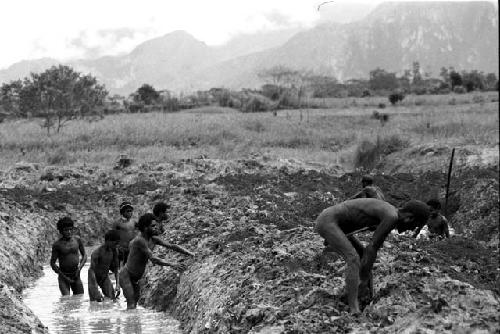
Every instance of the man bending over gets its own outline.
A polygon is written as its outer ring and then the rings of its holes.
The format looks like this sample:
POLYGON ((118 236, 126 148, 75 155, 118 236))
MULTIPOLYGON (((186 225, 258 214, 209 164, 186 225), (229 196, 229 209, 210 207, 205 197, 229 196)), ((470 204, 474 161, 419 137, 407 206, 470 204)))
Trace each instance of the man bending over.
POLYGON ((96 248, 92 253, 90 267, 88 271, 88 288, 90 301, 103 301, 103 295, 108 298, 115 300, 120 293, 118 272, 119 268, 119 263, 117 247, 120 240, 120 233, 116 230, 111 230, 105 233, 105 240, 104 244, 96 248), (114 289, 108 274, 111 270, 114 273, 116 281, 116 286, 114 289), (100 286, 102 294, 98 291, 100 286))
POLYGON ((360 198, 346 201, 325 209, 318 217, 316 221, 316 231, 324 238, 327 245, 326 251, 333 251, 339 253, 347 263, 346 272, 346 286, 348 303, 351 313, 359 313, 358 291, 367 291, 370 287, 371 270, 376 259, 377 253, 389 233, 396 227, 399 233, 425 225, 429 215, 429 207, 421 201, 412 200, 406 203, 400 210, 382 200, 367 198, 360 198), (371 241, 365 248, 353 235, 365 230, 375 231, 371 241))
POLYGON ((158 235, 158 230, 156 224, 155 218, 153 214, 148 213, 140 217, 135 227, 141 232, 130 242, 129 248, 130 252, 125 266, 121 269, 119 274, 120 280, 120 284, 127 302, 127 309, 132 309, 136 308, 140 295, 139 281, 144 274, 148 260, 157 265, 165 266, 169 266, 179 271, 183 270, 183 265, 170 263, 163 260, 153 255, 152 250, 155 244, 159 244, 165 247, 190 256, 194 256, 194 254, 176 245, 171 245, 157 239, 153 239, 153 236, 158 235))

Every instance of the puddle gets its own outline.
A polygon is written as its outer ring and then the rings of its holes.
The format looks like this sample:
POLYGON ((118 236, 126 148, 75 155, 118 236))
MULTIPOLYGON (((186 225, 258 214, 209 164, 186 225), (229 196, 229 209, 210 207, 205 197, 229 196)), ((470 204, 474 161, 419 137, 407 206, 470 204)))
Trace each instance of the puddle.
MULTIPOLYGON (((28 306, 48 329, 50 334, 84 334, 105 333, 124 334, 183 333, 179 328, 179 322, 164 312, 158 312, 138 306, 137 310, 126 310, 126 301, 122 294, 116 303, 110 300, 102 302, 90 302, 88 294, 87 275, 89 264, 88 262, 81 271, 81 278, 84 285, 85 293, 81 295, 60 296, 57 280, 57 276, 48 265, 43 267, 43 276, 35 282, 35 285, 25 290, 23 294, 24 303, 28 306)), ((112 275, 112 281, 114 286, 114 275, 112 275)))

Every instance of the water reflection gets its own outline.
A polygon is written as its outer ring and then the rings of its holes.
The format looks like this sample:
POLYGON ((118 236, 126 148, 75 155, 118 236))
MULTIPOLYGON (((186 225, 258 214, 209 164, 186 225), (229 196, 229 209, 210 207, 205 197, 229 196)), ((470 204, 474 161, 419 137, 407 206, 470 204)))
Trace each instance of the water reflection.
POLYGON ((85 289, 85 294, 73 296, 60 296, 56 275, 49 266, 44 266, 44 274, 32 288, 26 290, 24 294, 24 301, 48 328, 51 334, 92 334, 102 333, 125 334, 158 334, 181 333, 178 322, 172 318, 168 314, 138 307, 137 310, 126 311, 126 301, 122 295, 117 302, 106 300, 100 303, 96 302, 90 302, 87 292, 87 276, 88 262, 80 273, 85 289))

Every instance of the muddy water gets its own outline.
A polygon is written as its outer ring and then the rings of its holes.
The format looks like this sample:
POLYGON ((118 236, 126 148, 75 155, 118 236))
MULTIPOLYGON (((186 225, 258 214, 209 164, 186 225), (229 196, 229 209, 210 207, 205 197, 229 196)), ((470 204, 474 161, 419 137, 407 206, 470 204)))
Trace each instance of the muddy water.
MULTIPOLYGON (((121 295, 116 303, 110 300, 99 303, 89 301, 87 286, 87 272, 89 266, 88 262, 82 270, 81 275, 85 290, 85 295, 69 296, 61 296, 58 287, 57 276, 48 265, 43 268, 43 276, 30 288, 25 290, 23 297, 25 303, 38 317, 44 325, 48 327, 50 334, 86 334, 103 333, 124 334, 181 333, 178 322, 167 314, 139 307, 135 310, 126 310, 125 298, 121 295)), ((113 276, 112 283, 115 284, 113 276)))

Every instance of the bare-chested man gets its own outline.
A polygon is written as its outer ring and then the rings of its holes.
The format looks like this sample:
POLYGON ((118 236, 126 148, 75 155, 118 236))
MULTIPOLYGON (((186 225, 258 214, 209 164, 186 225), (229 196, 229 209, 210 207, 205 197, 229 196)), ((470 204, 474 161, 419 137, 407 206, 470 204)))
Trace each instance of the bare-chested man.
POLYGON ((135 223, 131 220, 133 212, 133 207, 130 202, 125 201, 121 203, 120 208, 120 219, 113 224, 113 228, 119 231, 120 237, 120 241, 118 247, 118 254, 119 258, 120 266, 123 266, 126 262, 128 257, 129 249, 129 244, 132 239, 137 235, 135 228, 135 223))
POLYGON ((374 182, 373 177, 370 175, 364 175, 362 178, 362 185, 363 189, 351 197, 350 199, 363 198, 372 198, 379 199, 385 201, 385 197, 379 187, 378 187, 373 184, 374 182))
MULTIPOLYGON (((429 232, 429 238, 449 238, 450 236, 449 230, 448 223, 447 219, 439 212, 441 209, 441 202, 437 199, 430 199, 427 203, 430 209, 430 216, 426 224, 429 232)), ((418 228, 415 232, 413 236, 416 237, 418 236, 422 228, 418 228)))
POLYGON ((61 238, 54 243, 52 247, 52 252, 50 262, 51 267, 58 275, 59 288, 62 295, 69 295, 71 290, 75 294, 83 294, 84 290, 82 282, 80 278, 80 272, 87 259, 84 246, 80 238, 72 235, 74 228, 74 223, 70 217, 63 217, 57 221, 57 228, 61 235, 61 238), (55 265, 57 261, 59 265, 55 265))
POLYGON ((194 254, 177 245, 168 244, 158 239, 151 238, 158 234, 155 218, 153 214, 148 213, 140 217, 136 225, 137 229, 141 232, 130 243, 130 253, 126 265, 121 269, 119 274, 120 278, 120 285, 123 290, 123 293, 127 301, 127 309, 135 309, 140 296, 139 280, 143 277, 148 260, 157 265, 165 266, 169 266, 177 270, 181 270, 185 267, 181 264, 175 264, 167 262, 153 255, 152 250, 155 244, 158 244, 186 255, 194 256, 194 254))
POLYGON ((325 209, 318 217, 316 221, 316 231, 324 238, 328 245, 326 251, 333 251, 341 254, 347 264, 346 273, 346 285, 348 304, 352 313, 359 313, 358 290, 365 291, 370 290, 371 272, 378 251, 389 233, 396 227, 399 233, 425 225, 429 215, 429 208, 425 203, 414 200, 409 201, 399 210, 387 202, 376 199, 361 198, 346 201, 325 209), (365 248, 353 235, 364 230, 375 231, 371 241, 365 248))
POLYGON ((96 248, 92 253, 90 267, 88 271, 88 288, 90 301, 103 301, 103 295, 108 298, 115 300, 120 291, 119 284, 119 277, 118 273, 119 269, 119 264, 117 246, 120 240, 120 236, 118 230, 111 230, 105 233, 105 240, 104 244, 96 248), (116 286, 114 289, 108 274, 111 270, 114 273, 116 281, 116 286), (102 294, 98 291, 100 286, 102 294))

